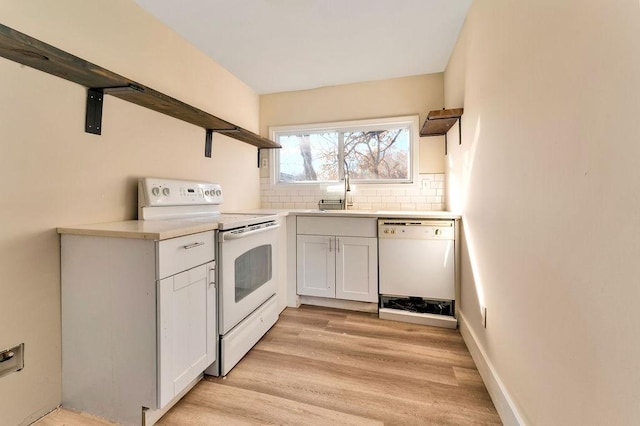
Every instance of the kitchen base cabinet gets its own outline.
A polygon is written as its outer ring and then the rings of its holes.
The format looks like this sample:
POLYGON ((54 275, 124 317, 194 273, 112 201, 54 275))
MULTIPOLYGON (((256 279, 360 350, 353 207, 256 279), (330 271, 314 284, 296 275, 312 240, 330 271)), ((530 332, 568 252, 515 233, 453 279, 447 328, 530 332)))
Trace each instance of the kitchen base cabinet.
POLYGON ((365 302, 377 303, 378 297, 376 220, 367 218, 336 218, 314 217, 298 217, 297 230, 297 294, 304 296, 313 296, 365 302), (333 235, 323 235, 323 232, 333 231, 333 235))
POLYGON ((378 302, 377 250, 377 238, 347 237, 336 237, 336 276, 335 297, 341 299, 368 302, 378 302))
POLYGON ((214 269, 212 262, 191 269, 159 281, 158 290, 159 299, 158 308, 159 336, 160 340, 158 359, 160 384, 159 389, 159 408, 164 407, 194 379, 215 361, 215 340, 207 338, 207 332, 215 328, 215 291, 209 277, 214 269))
POLYGON ((70 235, 61 235, 62 355, 62 406, 96 415, 126 425, 152 424, 202 377, 203 371, 216 359, 216 296, 215 289, 214 236, 212 231, 159 241, 141 239, 70 235))
POLYGON ((297 289, 299 295, 305 295, 323 297, 335 297, 335 269, 336 261, 335 254, 332 249, 336 237, 329 236, 297 235, 297 289))

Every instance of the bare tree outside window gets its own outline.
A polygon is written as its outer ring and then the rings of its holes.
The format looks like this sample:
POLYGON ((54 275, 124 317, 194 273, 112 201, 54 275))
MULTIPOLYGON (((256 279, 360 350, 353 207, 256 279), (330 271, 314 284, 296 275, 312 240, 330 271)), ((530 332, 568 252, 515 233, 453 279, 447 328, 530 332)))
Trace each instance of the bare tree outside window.
POLYGON ((279 183, 325 182, 335 182, 348 174, 352 181, 408 181, 411 177, 411 132, 409 126, 388 127, 383 126, 369 126, 359 129, 350 128, 343 131, 303 131, 277 135, 276 139, 282 146, 279 155, 279 183))
POLYGON ((409 179, 409 165, 408 158, 409 146, 408 129, 395 129, 393 130, 379 130, 344 133, 344 156, 345 172, 354 180, 378 180, 409 179))
POLYGON ((338 181, 339 173, 338 167, 333 163, 327 162, 325 158, 338 157, 338 135, 335 131, 331 133, 305 133, 279 136, 278 140, 282 147, 280 154, 279 181, 286 182, 338 181))

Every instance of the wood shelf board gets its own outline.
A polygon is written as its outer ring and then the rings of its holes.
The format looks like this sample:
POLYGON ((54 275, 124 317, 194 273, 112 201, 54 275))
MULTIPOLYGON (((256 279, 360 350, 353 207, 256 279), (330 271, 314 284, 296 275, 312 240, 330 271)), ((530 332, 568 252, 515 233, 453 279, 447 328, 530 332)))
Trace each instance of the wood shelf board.
POLYGON ((178 100, 163 94, 147 87, 140 87, 139 89, 119 90, 113 91, 106 89, 105 93, 124 100, 170 116, 206 129, 223 129, 227 130, 236 129, 235 125, 178 100))
POLYGON ((105 93, 206 129, 211 129, 225 134, 230 137, 260 148, 280 148, 280 145, 268 139, 249 131, 176 99, 68 53, 6 26, 0 24, 0 56, 89 88, 102 89, 105 93))
POLYGON ((0 55, 8 59, 84 86, 98 88, 108 87, 127 86, 134 82, 59 49, 0 24, 0 55))
POLYGON ((263 148, 273 149, 274 148, 281 148, 281 146, 275 142, 269 139, 242 128, 238 128, 240 131, 233 133, 222 133, 229 136, 262 149, 263 148))
POLYGON ((452 126, 459 120, 463 113, 463 108, 459 108, 455 109, 441 110, 430 111, 427 116, 420 132, 420 136, 432 136, 445 135, 452 126))

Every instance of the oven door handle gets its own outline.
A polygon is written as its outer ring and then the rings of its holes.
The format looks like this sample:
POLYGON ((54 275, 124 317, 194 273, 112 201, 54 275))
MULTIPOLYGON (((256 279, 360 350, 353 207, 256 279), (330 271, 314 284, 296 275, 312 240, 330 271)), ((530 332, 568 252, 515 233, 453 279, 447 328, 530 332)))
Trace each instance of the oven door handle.
POLYGON ((222 232, 222 241, 242 239, 251 236, 261 233, 277 229, 281 226, 277 224, 274 225, 258 229, 244 232, 240 233, 232 233, 228 232, 226 233, 222 232))

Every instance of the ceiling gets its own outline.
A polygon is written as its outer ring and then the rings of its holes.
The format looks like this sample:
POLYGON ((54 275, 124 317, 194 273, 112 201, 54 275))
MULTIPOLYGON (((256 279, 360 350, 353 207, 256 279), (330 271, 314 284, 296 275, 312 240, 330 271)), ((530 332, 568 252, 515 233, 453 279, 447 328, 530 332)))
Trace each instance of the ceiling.
POLYGON ((342 84, 440 72, 444 71, 472 0, 181 0, 134 0, 141 6, 184 37, 260 94, 307 89, 342 84))

